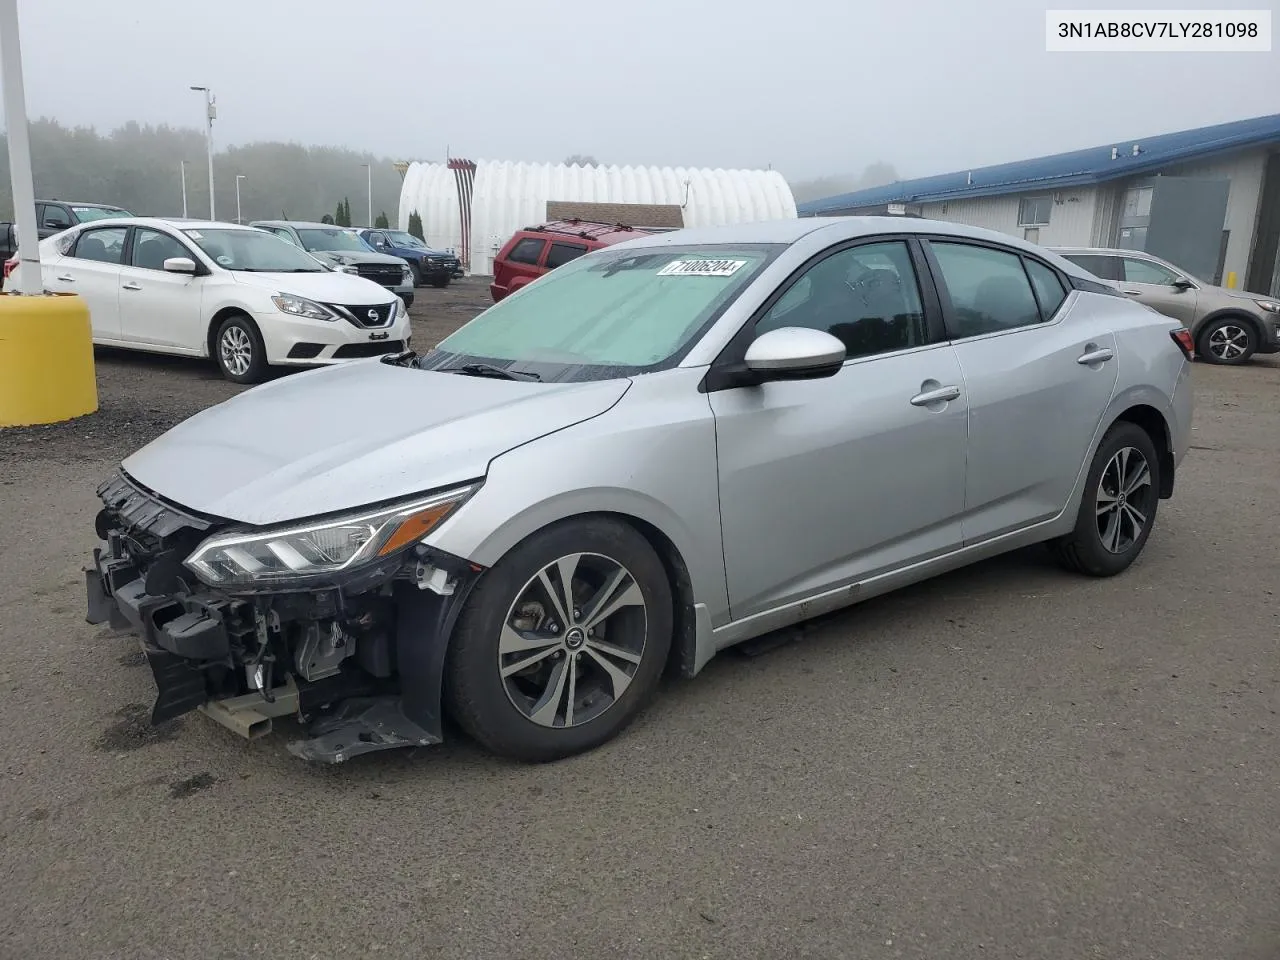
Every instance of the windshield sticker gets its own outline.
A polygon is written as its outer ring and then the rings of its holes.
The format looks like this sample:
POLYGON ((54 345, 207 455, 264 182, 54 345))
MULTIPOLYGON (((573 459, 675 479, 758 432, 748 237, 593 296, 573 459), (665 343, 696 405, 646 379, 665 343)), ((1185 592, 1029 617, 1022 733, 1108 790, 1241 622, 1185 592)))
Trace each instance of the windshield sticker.
POLYGON ((715 259, 701 259, 699 260, 679 260, 671 262, 658 271, 657 276, 692 276, 725 277, 733 275, 737 270, 746 265, 747 261, 743 260, 715 259))
POLYGON ((233 262, 233 258, 225 254, 217 257, 216 259, 219 264, 225 267, 230 267, 233 262))
POLYGON ((189 230, 185 233, 194 240, 199 241, 204 239, 201 233, 197 231, 193 230, 189 230))

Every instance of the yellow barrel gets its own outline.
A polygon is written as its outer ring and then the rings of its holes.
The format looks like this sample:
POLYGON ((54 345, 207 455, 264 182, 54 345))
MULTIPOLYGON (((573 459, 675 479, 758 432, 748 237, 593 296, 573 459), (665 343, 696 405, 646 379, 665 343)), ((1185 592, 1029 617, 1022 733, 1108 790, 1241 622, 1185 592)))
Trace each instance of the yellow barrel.
POLYGON ((96 412, 98 403, 89 308, 80 296, 69 294, 52 294, 33 296, 0 293, 0 427, 49 424, 96 412))

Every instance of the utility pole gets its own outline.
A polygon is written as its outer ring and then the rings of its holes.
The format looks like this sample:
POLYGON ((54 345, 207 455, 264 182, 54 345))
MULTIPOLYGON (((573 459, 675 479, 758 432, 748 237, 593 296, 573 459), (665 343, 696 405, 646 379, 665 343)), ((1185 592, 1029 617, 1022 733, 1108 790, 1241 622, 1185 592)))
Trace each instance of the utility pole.
POLYGON ((182 215, 184 219, 188 219, 188 206, 186 185, 185 170, 188 160, 180 160, 180 166, 182 193, 182 215))
POLYGON ((245 175, 236 175, 235 179, 236 197, 236 222, 238 225, 242 223, 241 213, 240 190, 240 181, 247 178, 245 175))
POLYGON ((201 86, 190 86, 191 91, 203 92, 205 96, 206 132, 206 140, 208 167, 210 220, 216 220, 215 206, 212 128, 213 121, 216 117, 216 99, 209 88, 201 86))
POLYGON ((18 21, 17 0, 0 0, 0 70, 2 74, 4 110, 8 137, 8 150, 19 263, 15 279, 16 291, 25 295, 40 295, 43 291, 43 281, 39 254, 39 237, 35 209, 35 197, 23 79, 18 21))
POLYGON ((373 228, 374 224, 373 216, 372 191, 372 164, 363 164, 367 172, 367 189, 368 211, 367 227, 373 228))

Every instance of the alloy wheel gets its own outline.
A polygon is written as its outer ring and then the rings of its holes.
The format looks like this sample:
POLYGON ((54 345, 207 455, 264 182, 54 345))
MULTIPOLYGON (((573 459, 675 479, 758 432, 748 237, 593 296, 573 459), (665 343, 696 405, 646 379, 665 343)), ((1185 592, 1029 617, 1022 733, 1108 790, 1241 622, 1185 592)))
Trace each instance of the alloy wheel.
POLYGON ((1139 539, 1147 525, 1154 493, 1151 468, 1145 456, 1136 447, 1124 446, 1113 455, 1102 472, 1099 482, 1096 498, 1097 530, 1103 547, 1110 553, 1121 554, 1132 548, 1139 539))
POLYGON ((537 725, 555 728, 576 727, 594 720, 618 702, 633 681, 643 658, 648 630, 647 610, 642 592, 633 574, 617 561, 597 553, 577 553, 561 557, 541 569, 520 591, 504 619, 498 646, 498 666, 508 698, 521 714, 537 725))
POLYGON ((1207 338, 1208 350, 1219 360, 1229 362, 1245 355, 1250 345, 1250 337, 1248 331, 1236 324, 1227 323, 1213 330, 1207 338))
POLYGON ((219 344, 220 357, 225 368, 234 376, 244 376, 249 369, 252 362, 252 343, 248 334, 242 327, 232 325, 223 331, 219 344))

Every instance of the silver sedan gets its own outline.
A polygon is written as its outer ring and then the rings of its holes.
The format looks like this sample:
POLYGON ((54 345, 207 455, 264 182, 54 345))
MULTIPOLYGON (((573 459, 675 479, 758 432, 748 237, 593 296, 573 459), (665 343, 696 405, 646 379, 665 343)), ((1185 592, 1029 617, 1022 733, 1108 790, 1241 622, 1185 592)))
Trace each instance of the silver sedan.
POLYGON ((128 458, 101 489, 100 546, 86 575, 90 618, 137 630, 157 680, 156 721, 196 708, 247 737, 266 733, 274 717, 297 714, 306 732, 289 746, 300 757, 333 762, 373 749, 439 742, 446 711, 481 744, 510 757, 544 762, 592 748, 615 736, 644 706, 664 669, 692 678, 720 649, 1004 551, 1045 542, 1069 569, 1093 576, 1118 575, 1140 555, 1189 443, 1191 337, 1175 322, 1121 296, 1060 256, 1002 234, 926 220, 844 218, 795 220, 651 235, 578 258, 489 309, 432 349, 283 378, 197 415, 128 458))

